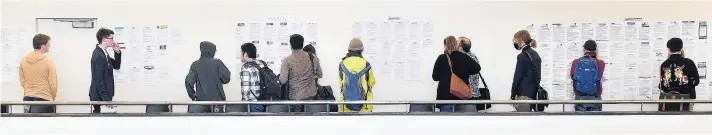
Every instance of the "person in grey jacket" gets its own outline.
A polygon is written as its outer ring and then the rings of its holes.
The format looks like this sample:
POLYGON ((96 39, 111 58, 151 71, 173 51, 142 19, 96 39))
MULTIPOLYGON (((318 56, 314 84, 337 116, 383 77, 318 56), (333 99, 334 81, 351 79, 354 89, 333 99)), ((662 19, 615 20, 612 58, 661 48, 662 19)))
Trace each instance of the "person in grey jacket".
MULTIPOLYGON (((525 30, 522 30, 515 33, 513 40, 514 44, 514 48, 522 51, 517 56, 516 68, 515 71, 511 91, 510 99, 515 100, 529 100, 536 99, 536 93, 540 85, 541 77, 541 65, 542 61, 539 55, 532 47, 536 47, 537 45, 535 40, 531 38, 529 32, 525 30)), ((517 111, 531 111, 534 106, 527 104, 519 104, 514 106, 517 111)))
MULTIPOLYGON (((192 63, 188 74, 185 80, 185 84, 189 98, 194 101, 225 101, 226 97, 223 88, 223 84, 226 84, 230 82, 230 75, 231 73, 220 59, 214 58, 216 50, 216 46, 212 43, 207 41, 200 42, 200 48, 201 54, 200 58, 192 63)), ((213 105, 214 106, 196 105, 190 105, 187 111, 192 113, 213 112, 220 112, 224 110, 223 106, 213 105)))

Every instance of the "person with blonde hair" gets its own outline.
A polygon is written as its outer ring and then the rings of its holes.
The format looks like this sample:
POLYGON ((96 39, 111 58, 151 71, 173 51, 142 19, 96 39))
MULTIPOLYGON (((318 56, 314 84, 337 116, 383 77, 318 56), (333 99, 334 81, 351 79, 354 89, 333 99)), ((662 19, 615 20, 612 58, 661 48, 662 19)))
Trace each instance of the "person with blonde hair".
MULTIPOLYGON (((516 50, 522 50, 517 56, 516 66, 511 89, 510 99, 515 100, 528 100, 537 99, 537 92, 540 86, 541 76, 541 65, 542 61, 538 53, 532 48, 536 48, 537 45, 536 40, 532 39, 528 31, 524 30, 520 30, 514 34, 513 41, 513 45, 516 50)), ((527 104, 516 104, 515 107, 516 111, 527 112, 532 110, 534 106, 527 104)))
MULTIPOLYGON (((470 75, 474 75, 479 73, 481 69, 480 65, 469 56, 461 51, 461 47, 457 39, 453 36, 447 36, 444 41, 444 53, 440 55, 436 60, 434 66, 432 74, 432 79, 438 82, 437 93, 436 100, 468 100, 466 99, 462 99, 454 95, 450 92, 451 78, 453 74, 460 78, 462 80, 466 80, 463 82, 469 85, 468 79, 469 80, 470 75)), ((454 106, 450 104, 439 104, 435 106, 439 108, 441 112, 454 112, 454 106)))

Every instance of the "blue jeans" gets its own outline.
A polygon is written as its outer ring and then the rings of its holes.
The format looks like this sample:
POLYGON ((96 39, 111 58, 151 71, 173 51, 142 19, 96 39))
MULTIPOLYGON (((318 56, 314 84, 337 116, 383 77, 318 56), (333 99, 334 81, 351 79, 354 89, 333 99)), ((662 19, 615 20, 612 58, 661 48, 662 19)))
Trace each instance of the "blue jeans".
MULTIPOLYGON (((575 104, 575 111, 602 111, 602 104, 575 104)), ((575 96, 575 100, 601 100, 601 97, 595 96, 575 96)))
POLYGON ((447 105, 442 105, 440 108, 440 112, 454 112, 454 105, 449 104, 447 105))
POLYGON ((265 112, 265 105, 250 105, 250 112, 265 112))

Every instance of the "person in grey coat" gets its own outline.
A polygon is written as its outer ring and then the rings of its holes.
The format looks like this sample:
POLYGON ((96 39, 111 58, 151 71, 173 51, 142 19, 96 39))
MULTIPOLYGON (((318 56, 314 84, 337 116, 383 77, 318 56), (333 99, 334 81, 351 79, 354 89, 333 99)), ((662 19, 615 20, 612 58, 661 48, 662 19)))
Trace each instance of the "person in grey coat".
MULTIPOLYGON (((223 88, 223 84, 226 84, 230 82, 230 75, 231 73, 220 59, 214 58, 216 50, 216 45, 207 41, 200 42, 201 55, 199 59, 193 62, 190 67, 189 72, 185 80, 185 85, 189 98, 194 101, 225 101, 226 97, 223 88)), ((224 110, 224 106, 220 105, 213 105, 209 106, 203 105, 190 105, 188 108, 188 112, 192 113, 215 112, 221 112, 224 110)))

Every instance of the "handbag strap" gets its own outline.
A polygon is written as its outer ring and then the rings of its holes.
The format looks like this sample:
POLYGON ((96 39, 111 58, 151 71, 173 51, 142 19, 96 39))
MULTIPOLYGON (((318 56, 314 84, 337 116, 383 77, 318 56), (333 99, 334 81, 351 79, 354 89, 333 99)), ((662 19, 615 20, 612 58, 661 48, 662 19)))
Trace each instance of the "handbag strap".
POLYGON ((481 79, 484 86, 484 88, 488 88, 487 84, 481 73, 477 74, 480 76, 480 81, 481 79))
POLYGON ((453 73, 454 75, 453 67, 451 63, 451 60, 449 54, 445 54, 447 58, 449 67, 452 74, 453 73))
MULTIPOLYGON (((529 59, 529 65, 532 66, 528 69, 532 71, 533 74, 536 71, 533 68, 535 67, 534 60, 532 56, 531 56, 529 52, 525 51, 522 51, 526 53, 529 59)), ((541 87, 540 82, 536 82, 537 85, 536 86, 537 91, 541 91, 538 89, 541 87)))
MULTIPOLYGON (((316 72, 317 72, 315 68, 313 67, 315 67, 313 59, 313 55, 310 53, 306 53, 308 54, 311 65, 311 69, 314 74, 313 76, 316 76, 316 72)), ((315 80, 315 84, 318 90, 319 85, 320 86, 318 82, 318 78, 314 77, 316 78, 315 80)))

